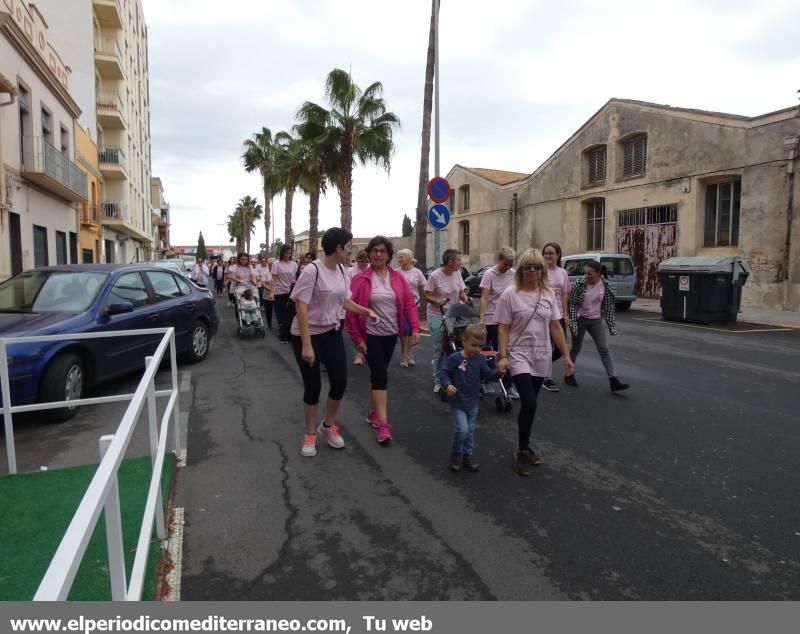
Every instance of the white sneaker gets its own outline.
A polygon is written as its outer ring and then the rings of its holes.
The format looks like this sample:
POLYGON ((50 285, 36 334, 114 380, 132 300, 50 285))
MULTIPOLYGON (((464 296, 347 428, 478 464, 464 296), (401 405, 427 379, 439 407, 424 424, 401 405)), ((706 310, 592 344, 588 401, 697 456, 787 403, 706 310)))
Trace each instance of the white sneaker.
POLYGON ((318 427, 318 431, 325 439, 330 447, 337 449, 341 449, 344 448, 344 441, 339 433, 337 424, 335 424, 329 427, 326 427, 323 420, 318 427))
POLYGON ((442 389, 442 387, 440 384, 436 384, 433 389, 433 392, 438 394, 442 389))
POLYGON ((519 400, 520 396, 518 391, 516 387, 512 385, 508 390, 508 397, 514 400, 519 400))
POLYGON ((316 434, 305 434, 302 448, 301 455, 305 457, 312 457, 316 455, 316 434))

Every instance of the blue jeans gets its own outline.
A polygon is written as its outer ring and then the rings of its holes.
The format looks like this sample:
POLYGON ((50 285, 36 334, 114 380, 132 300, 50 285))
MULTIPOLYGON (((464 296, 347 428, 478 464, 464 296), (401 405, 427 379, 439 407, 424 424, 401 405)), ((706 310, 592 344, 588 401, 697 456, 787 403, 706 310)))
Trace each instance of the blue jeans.
POLYGON ((478 403, 475 404, 466 410, 451 406, 454 428, 452 448, 452 452, 458 452, 467 455, 472 455, 474 450, 474 440, 475 424, 479 409, 478 403))
POLYGON ((432 357, 433 357, 432 364, 434 385, 441 384, 440 377, 442 362, 442 352, 441 343, 443 332, 443 326, 444 318, 440 316, 434 316, 428 315, 428 325, 430 330, 432 343, 433 352, 432 357))

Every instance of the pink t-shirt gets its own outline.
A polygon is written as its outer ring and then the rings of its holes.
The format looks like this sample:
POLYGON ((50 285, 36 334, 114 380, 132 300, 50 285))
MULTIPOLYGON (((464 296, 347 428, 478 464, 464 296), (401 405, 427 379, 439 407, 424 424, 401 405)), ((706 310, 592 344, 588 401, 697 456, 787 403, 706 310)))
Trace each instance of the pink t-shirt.
POLYGON ((295 261, 284 261, 278 260, 273 263, 272 268, 272 274, 275 279, 274 295, 282 295, 290 292, 291 286, 294 282, 297 275, 298 265, 295 261))
POLYGON ((371 278, 372 284, 370 300, 370 307, 378 316, 381 321, 374 325, 367 319, 367 334, 375 336, 388 336, 397 335, 397 297, 391 286, 388 271, 386 277, 382 278, 374 273, 371 278))
MULTIPOLYGON (((463 280, 459 272, 455 272, 449 275, 445 274, 441 268, 437 268, 430 276, 425 283, 424 290, 439 298, 449 298, 449 305, 459 303, 459 293, 466 288, 463 280)), ((428 302, 427 313, 429 317, 442 317, 442 310, 447 310, 447 305, 440 307, 428 302)))
POLYGON ((256 272, 259 285, 263 283, 269 285, 272 279, 272 275, 270 271, 268 266, 260 266, 260 265, 256 267, 256 272))
POLYGON ((402 274, 406 280, 415 298, 417 305, 420 303, 421 291, 424 287, 426 282, 424 275, 420 269, 413 267, 407 271, 399 267, 395 269, 402 274))
POLYGON ((547 284, 554 292, 563 310, 564 302, 564 298, 568 299, 571 289, 571 285, 567 272, 561 267, 557 267, 547 270, 547 284))
MULTIPOLYGON (((309 335, 315 335, 339 328, 342 305, 347 296, 347 286, 344 273, 344 269, 339 266, 332 270, 326 267, 322 261, 318 260, 306 266, 297 281, 291 294, 291 299, 308 304, 309 335)), ((300 336, 298 320, 296 316, 292 323, 290 332, 294 335, 300 336)))
POLYGON ((502 274, 495 266, 484 273, 481 279, 480 288, 485 288, 489 289, 489 293, 485 316, 485 323, 488 325, 495 325, 498 323, 495 316, 498 300, 507 287, 514 282, 515 273, 513 268, 502 274))
POLYGON ((549 327, 551 321, 561 319, 562 315, 561 306, 552 290, 518 291, 515 285, 510 285, 503 293, 498 302, 495 317, 498 323, 510 325, 508 352, 512 375, 525 374, 542 377, 550 376, 552 367, 551 355, 552 351, 549 327), (535 310, 535 316, 531 318, 535 310))
POLYGON ((586 284, 586 292, 584 296, 583 301, 578 311, 578 317, 586 319, 601 319, 601 307, 605 292, 605 288, 602 281, 598 281, 595 285, 586 284))
POLYGON ((249 265, 245 266, 237 265, 231 272, 230 276, 234 286, 242 286, 250 288, 256 288, 255 273, 249 265))

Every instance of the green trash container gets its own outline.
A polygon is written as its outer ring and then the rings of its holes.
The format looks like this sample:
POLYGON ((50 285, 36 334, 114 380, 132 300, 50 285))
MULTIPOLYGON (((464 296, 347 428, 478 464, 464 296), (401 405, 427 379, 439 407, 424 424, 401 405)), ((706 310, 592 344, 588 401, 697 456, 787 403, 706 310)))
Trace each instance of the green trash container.
POLYGON ((736 323, 741 303, 742 289, 750 274, 749 266, 738 257, 726 256, 724 257, 676 257, 663 261, 658 268, 658 274, 661 286, 661 299, 662 317, 669 320, 700 323, 726 324, 736 323))

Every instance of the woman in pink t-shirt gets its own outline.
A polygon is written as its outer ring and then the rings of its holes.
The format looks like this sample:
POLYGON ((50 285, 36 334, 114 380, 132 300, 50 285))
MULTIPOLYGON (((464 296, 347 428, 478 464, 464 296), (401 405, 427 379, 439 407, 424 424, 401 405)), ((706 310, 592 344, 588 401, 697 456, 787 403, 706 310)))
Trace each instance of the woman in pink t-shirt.
POLYGON ((574 372, 574 364, 567 355, 566 339, 560 325, 561 309, 554 292, 548 287, 544 261, 538 249, 527 249, 517 264, 514 283, 507 288, 499 299, 495 315, 499 326, 499 341, 498 370, 503 373, 510 372, 520 396, 520 411, 518 417, 518 446, 514 454, 513 467, 515 473, 525 476, 530 474, 529 467, 540 464, 540 460, 530 445, 530 438, 537 406, 537 396, 544 379, 551 372, 551 338, 565 357, 565 368, 568 373, 574 372))
MULTIPOLYGON (((608 346, 605 330, 606 325, 612 337, 617 334, 615 322, 615 301, 613 292, 604 276, 604 268, 597 261, 591 261, 586 264, 584 279, 575 280, 569 299, 569 325, 572 335, 572 344, 570 354, 573 361, 578 357, 584 336, 587 331, 594 341, 608 376, 611 391, 615 392, 629 389, 629 385, 620 381, 617 376, 614 361, 608 346)), ((579 387, 574 374, 565 376, 565 383, 573 387, 579 387)))
POLYGON ((353 235, 345 229, 331 228, 324 233, 321 242, 325 256, 307 265, 298 279, 290 296, 296 306, 296 315, 291 325, 291 343, 304 385, 304 405, 305 433, 301 455, 308 457, 315 456, 317 431, 324 437, 330 447, 341 450, 345 443, 339 433, 336 417, 347 383, 347 365, 344 343, 340 326, 340 312, 342 308, 368 317, 373 324, 379 323, 379 318, 372 310, 355 304, 348 298, 344 265, 349 261, 353 235), (330 384, 324 421, 318 424, 319 397, 321 390, 320 362, 325 366, 330 384))
POLYGON ((388 266, 394 254, 393 243, 385 236, 376 236, 370 240, 366 249, 370 259, 370 268, 353 277, 350 290, 352 301, 359 305, 372 309, 381 320, 378 324, 371 324, 364 318, 351 313, 346 317, 346 327, 358 350, 365 355, 370 371, 370 408, 366 419, 377 431, 377 441, 383 445, 392 440, 392 426, 388 423, 387 401, 388 368, 399 336, 403 334, 405 323, 409 324, 413 344, 419 343, 419 323, 416 304, 414 297, 403 275, 388 266))
POLYGON ((228 295, 228 300, 227 305, 228 307, 232 305, 234 301, 233 288, 232 286, 233 282, 232 277, 236 269, 236 257, 230 257, 224 271, 224 282, 225 290, 228 295))
MULTIPOLYGON (((554 291, 557 300, 560 304, 562 312, 560 323, 566 338, 568 309, 568 302, 571 286, 567 272, 561 266, 562 250, 559 244, 554 242, 549 242, 544 245, 542 252, 546 265, 548 286, 554 291)), ((544 389, 551 392, 559 392, 558 385, 553 381, 550 375, 544 379, 543 385, 544 389)), ((555 361, 562 357, 560 351, 554 346, 551 360, 555 361)))
MULTIPOLYGON (((416 306, 418 307, 423 293, 426 280, 422 271, 414 266, 418 262, 414 259, 413 252, 409 249, 401 249, 398 253, 398 261, 399 267, 394 269, 402 274, 408 284, 415 299, 416 306)), ((401 339, 401 356, 400 367, 415 367, 415 360, 412 352, 414 344, 410 326, 406 323, 401 339)))
POLYGON ((275 310, 278 323, 278 340, 285 343, 290 343, 289 332, 291 321, 291 314, 288 308, 288 304, 292 286, 297 278, 298 264, 292 260, 293 250, 291 245, 286 244, 281 247, 278 261, 273 263, 271 272, 273 277, 274 283, 273 291, 275 299, 275 310))

